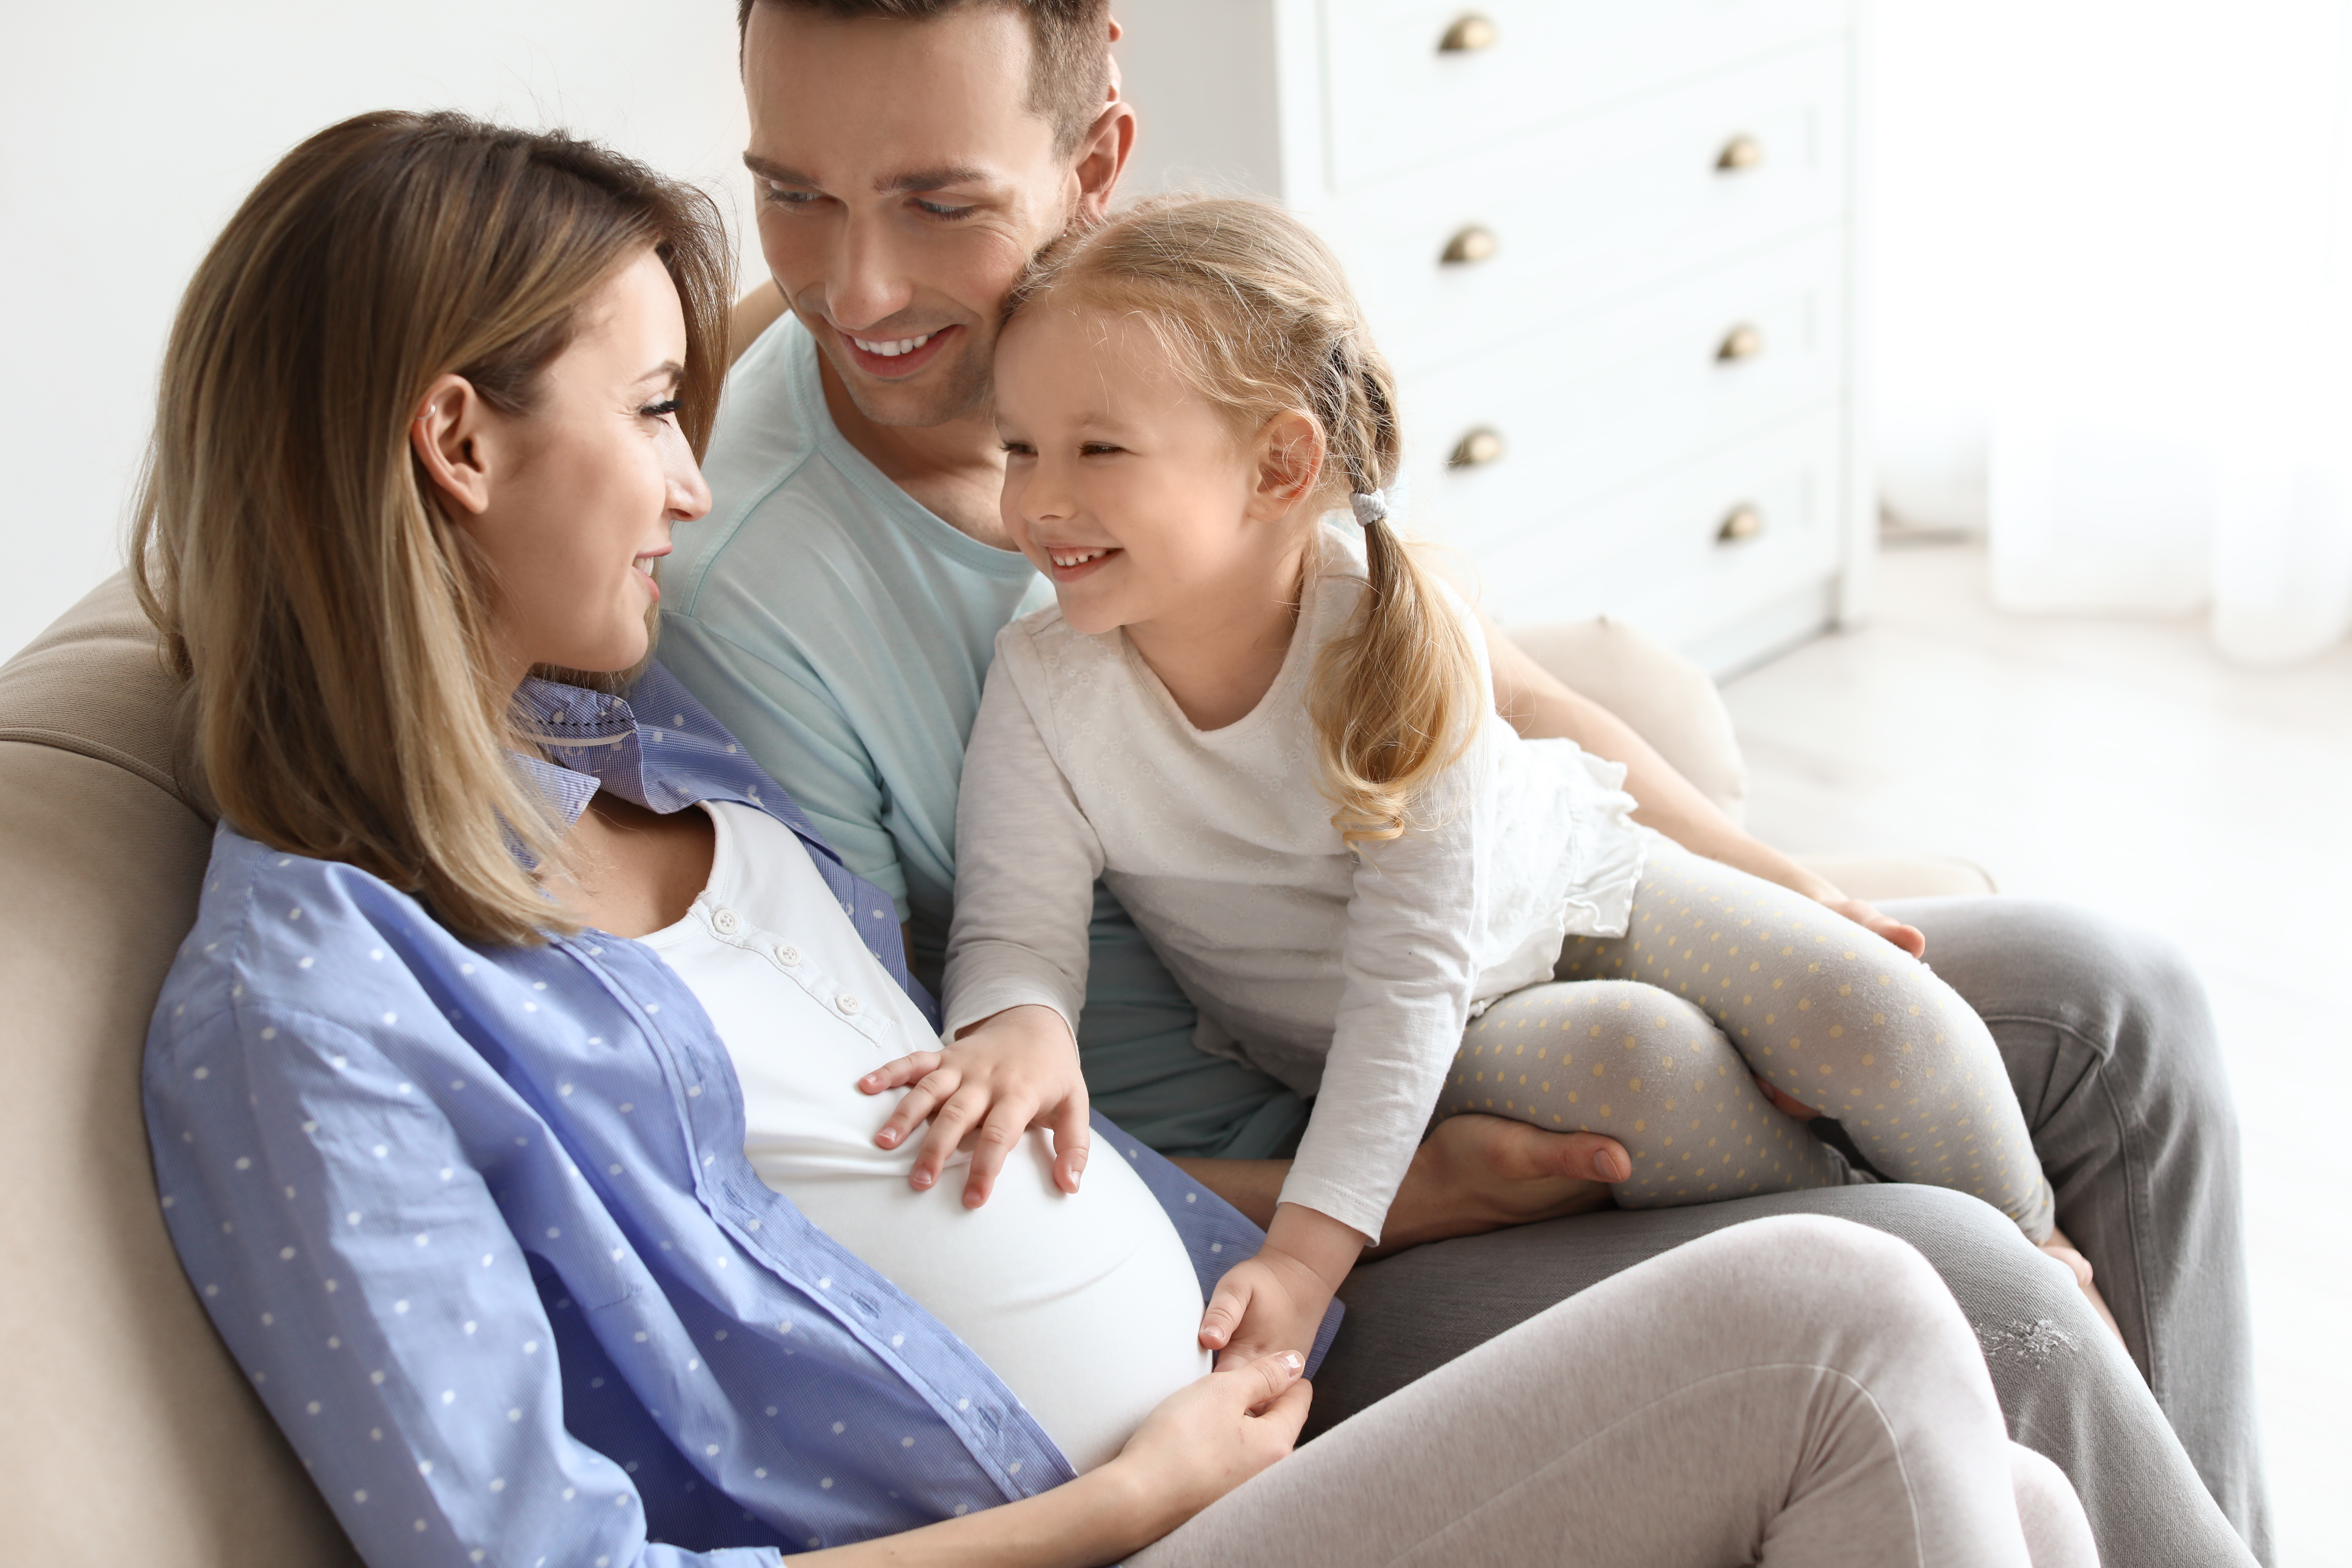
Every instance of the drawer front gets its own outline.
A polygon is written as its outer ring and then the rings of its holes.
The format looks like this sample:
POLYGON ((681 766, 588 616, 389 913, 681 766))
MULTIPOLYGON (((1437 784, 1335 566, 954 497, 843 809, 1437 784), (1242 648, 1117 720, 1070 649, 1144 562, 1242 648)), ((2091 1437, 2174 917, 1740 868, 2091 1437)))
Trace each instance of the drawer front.
POLYGON ((1846 209, 1850 129, 1847 43, 1835 38, 1517 142, 1463 155, 1439 175, 1392 177, 1314 216, 1317 226, 1342 257, 1379 341, 1398 363, 1439 365, 1620 297, 1697 273, 1838 219, 1846 209))
POLYGON ((1401 400, 1419 515, 1464 538, 1484 538, 1618 489, 1835 399, 1845 382, 1844 231, 1835 227, 1692 281, 1528 337, 1523 342, 1429 373, 1400 365, 1401 400), (1465 464, 1448 460, 1466 445, 1486 460, 1465 464), (1498 455, 1477 450, 1481 434, 1499 443, 1498 455))
POLYGON ((1335 193, 1348 194, 1368 180, 1433 163, 1782 48, 1850 28, 1854 0, 1322 0, 1328 177, 1335 193), (1440 48, 1450 28, 1473 13, 1491 23, 1491 43, 1464 51, 1440 48))
POLYGON ((1780 426, 1655 480, 1485 540, 1457 535, 1445 539, 1466 557, 1477 573, 1485 607, 1508 626, 1607 613, 1621 616, 1674 643, 1688 646, 1808 584, 1823 582, 1839 569, 1843 504, 1844 410, 1833 407, 1780 426), (1756 520, 1755 531, 1744 539, 1722 540, 1725 521, 1744 510, 1756 520))

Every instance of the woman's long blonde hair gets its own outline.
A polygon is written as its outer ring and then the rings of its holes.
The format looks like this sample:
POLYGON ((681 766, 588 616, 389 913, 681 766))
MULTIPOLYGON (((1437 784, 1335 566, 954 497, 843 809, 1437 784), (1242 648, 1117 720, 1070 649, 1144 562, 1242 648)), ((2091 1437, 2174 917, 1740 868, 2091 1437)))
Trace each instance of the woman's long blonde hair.
MULTIPOLYGON (((1392 374, 1370 335, 1336 256, 1297 219, 1265 203, 1234 198, 1168 197, 1145 201, 1047 250, 1013 294, 1011 311, 1032 308, 1048 299, 1130 314, 1149 325, 1176 367, 1200 395, 1227 411, 1244 438, 1283 413, 1304 412, 1321 432, 1325 458, 1312 499, 1316 512, 1349 510, 1351 495, 1385 490, 1396 479, 1402 445, 1392 374)), ((1395 838, 1406 831, 1417 796, 1466 748, 1487 705, 1464 631, 1406 543, 1383 518, 1364 524, 1368 589, 1356 622, 1321 652, 1308 690, 1323 787, 1337 807, 1332 820, 1349 844, 1395 838)))
POLYGON ((529 868, 550 862, 562 826, 510 763, 518 735, 489 647, 497 586, 411 451, 408 425, 427 385, 454 371, 501 413, 528 414, 545 368, 571 342, 581 309, 624 264, 650 247, 678 287, 689 339, 678 419, 698 458, 708 439, 723 371, 731 265, 709 199, 601 147, 565 136, 495 127, 457 114, 380 111, 320 131, 286 155, 245 201, 200 265, 176 315, 163 364, 154 436, 136 508, 130 554, 141 603, 162 633, 165 660, 187 682, 184 734, 222 815, 242 832, 276 848, 353 864, 421 897, 451 930, 481 942, 527 942, 564 923, 529 868))

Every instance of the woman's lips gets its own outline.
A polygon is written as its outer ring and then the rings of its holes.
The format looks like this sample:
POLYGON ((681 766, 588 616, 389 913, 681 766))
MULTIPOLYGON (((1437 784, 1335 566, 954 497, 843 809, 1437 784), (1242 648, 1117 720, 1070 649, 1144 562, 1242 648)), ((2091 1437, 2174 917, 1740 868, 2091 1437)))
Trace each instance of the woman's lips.
POLYGON ((940 354, 949 342, 962 331, 960 326, 948 326, 922 334, 896 339, 884 339, 866 334, 852 334, 835 327, 835 331, 850 360, 865 374, 880 380, 903 380, 919 373, 940 354))

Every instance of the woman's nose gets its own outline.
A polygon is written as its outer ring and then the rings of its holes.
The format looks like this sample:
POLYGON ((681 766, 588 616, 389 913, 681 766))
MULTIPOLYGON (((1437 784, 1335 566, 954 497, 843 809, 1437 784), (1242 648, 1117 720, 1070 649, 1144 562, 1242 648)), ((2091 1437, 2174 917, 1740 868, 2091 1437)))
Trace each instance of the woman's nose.
POLYGON ((712 507, 712 496, 698 463, 681 439, 677 445, 677 455, 667 467, 667 499, 666 514, 674 521, 691 521, 704 516, 712 507))

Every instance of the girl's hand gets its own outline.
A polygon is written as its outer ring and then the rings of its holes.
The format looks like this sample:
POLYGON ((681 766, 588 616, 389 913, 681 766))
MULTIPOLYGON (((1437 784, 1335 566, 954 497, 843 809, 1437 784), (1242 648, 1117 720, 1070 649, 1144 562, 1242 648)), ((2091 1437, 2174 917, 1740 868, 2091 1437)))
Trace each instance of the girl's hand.
POLYGON ((1149 1415, 1117 1458, 1103 1468, 1126 1483, 1140 1514, 1150 1521, 1150 1539, 1157 1539, 1292 1451, 1310 1405, 1311 1387, 1303 1378, 1304 1354, 1287 1351, 1212 1373, 1172 1393, 1149 1415))
POLYGON ((1294 1351, 1303 1355, 1312 1345, 1333 1297, 1364 1247, 1366 1238, 1352 1228, 1317 1211, 1292 1204, 1282 1204, 1259 1254, 1230 1269, 1221 1279, 1205 1310, 1198 1340, 1204 1347, 1221 1352, 1217 1364, 1221 1371, 1248 1364, 1268 1354, 1294 1351))
POLYGON ((1066 1193, 1076 1193, 1090 1145, 1089 1101, 1070 1030, 1056 1010, 1023 1005, 968 1026, 945 1050, 919 1052, 899 1058, 858 1080, 858 1089, 870 1095, 912 1085, 875 1138, 877 1146, 895 1149, 921 1121, 931 1121, 909 1175, 910 1186, 924 1191, 936 1184, 950 1156, 972 1134, 972 1158, 962 1198, 967 1208, 985 1204, 1004 1162, 1033 1125, 1046 1125, 1053 1132, 1055 1184, 1066 1193))
POLYGON ((1839 895, 1820 900, 1830 910, 1858 924, 1916 959, 1923 958, 1926 945, 1925 934, 1916 928, 1885 914, 1865 900, 1839 895))

